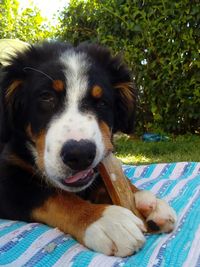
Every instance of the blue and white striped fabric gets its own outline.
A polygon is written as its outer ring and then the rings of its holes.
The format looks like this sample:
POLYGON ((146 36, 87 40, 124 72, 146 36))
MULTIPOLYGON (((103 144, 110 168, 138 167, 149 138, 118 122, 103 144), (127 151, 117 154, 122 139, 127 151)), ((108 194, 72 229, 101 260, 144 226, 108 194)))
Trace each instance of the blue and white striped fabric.
POLYGON ((64 234, 57 229, 53 229, 44 225, 33 223, 29 224, 22 222, 16 222, 4 220, 0 220, 0 266, 19 267, 17 266, 38 267, 62 266, 71 267, 99 267, 119 267, 124 266, 139 267, 156 267, 161 266, 172 267, 176 266, 193 267, 200 267, 200 163, 188 162, 181 163, 161 164, 156 164, 141 166, 124 166, 124 172, 137 187, 150 190, 155 193, 158 197, 166 199, 175 209, 178 214, 178 223, 176 228, 173 233, 157 235, 148 235, 146 243, 143 249, 135 255, 126 258, 110 257, 89 250, 79 244, 68 235, 64 234))

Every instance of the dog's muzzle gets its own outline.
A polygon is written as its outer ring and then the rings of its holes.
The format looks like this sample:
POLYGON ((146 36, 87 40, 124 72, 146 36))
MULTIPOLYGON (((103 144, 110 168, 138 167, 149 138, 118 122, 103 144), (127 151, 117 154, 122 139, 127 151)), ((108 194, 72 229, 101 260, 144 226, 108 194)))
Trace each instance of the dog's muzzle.
POLYGON ((96 145, 92 142, 88 140, 84 139, 79 140, 81 141, 71 140, 67 141, 63 146, 60 155, 64 164, 71 169, 73 174, 65 179, 62 180, 62 184, 66 185, 70 187, 80 187, 85 185, 90 182, 94 175, 94 171, 91 167, 92 164, 96 155, 96 145))

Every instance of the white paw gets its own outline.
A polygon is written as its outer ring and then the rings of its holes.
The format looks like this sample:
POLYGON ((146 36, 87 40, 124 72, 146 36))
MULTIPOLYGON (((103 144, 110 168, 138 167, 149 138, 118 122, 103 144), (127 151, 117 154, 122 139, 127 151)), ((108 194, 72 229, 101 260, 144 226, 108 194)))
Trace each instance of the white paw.
POLYGON ((157 200, 155 195, 152 192, 143 190, 144 191, 139 191, 134 194, 135 200, 135 204, 137 209, 143 214, 145 218, 154 210, 155 210, 157 204, 157 200))
POLYGON ((161 199, 157 199, 157 204, 155 210, 154 209, 146 219, 148 225, 150 226, 152 223, 158 226, 159 229, 158 232, 171 232, 175 227, 175 226, 177 219, 176 213, 173 208, 169 206, 169 205, 165 200, 161 199))
POLYGON ((144 236, 142 232, 145 228, 143 222, 130 211, 122 207, 116 206, 108 206, 104 212, 103 211, 102 217, 93 223, 86 229, 84 238, 84 242, 87 247, 93 250, 103 253, 107 255, 113 255, 123 257, 131 255, 142 247, 145 241, 144 236))
POLYGON ((150 229, 159 232, 169 232, 173 230, 174 229, 177 218, 176 213, 173 209, 174 208, 170 207, 168 203, 164 200, 156 198, 154 194, 149 191, 139 191, 134 194, 136 206, 137 209, 143 214, 150 229))

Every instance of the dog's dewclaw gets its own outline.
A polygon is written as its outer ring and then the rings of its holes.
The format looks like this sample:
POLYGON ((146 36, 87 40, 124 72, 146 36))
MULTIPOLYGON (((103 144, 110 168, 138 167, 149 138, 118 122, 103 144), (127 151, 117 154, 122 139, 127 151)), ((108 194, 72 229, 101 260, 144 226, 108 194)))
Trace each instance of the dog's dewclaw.
MULTIPOLYGON (((135 203, 133 195, 133 187, 131 190, 130 184, 123 172, 121 162, 112 154, 114 153, 109 153, 109 155, 103 159, 99 165, 99 171, 101 175, 106 187, 109 194, 113 203, 113 204, 121 206, 126 208, 130 210, 137 216, 143 220, 142 216, 138 211, 135 206, 135 203)), ((138 191, 137 187, 134 191, 138 191)))

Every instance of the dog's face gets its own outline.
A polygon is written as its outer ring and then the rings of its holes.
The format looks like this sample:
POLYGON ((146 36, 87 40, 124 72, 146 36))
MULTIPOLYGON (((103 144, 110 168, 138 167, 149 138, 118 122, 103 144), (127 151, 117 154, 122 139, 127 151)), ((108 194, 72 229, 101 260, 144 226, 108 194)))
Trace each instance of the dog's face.
POLYGON ((112 144, 112 133, 120 130, 127 133, 132 130, 135 107, 135 95, 132 81, 128 71, 118 58, 111 56, 108 50, 98 46, 90 45, 83 45, 75 48, 65 44, 47 43, 40 46, 32 47, 12 59, 10 65, 4 68, 5 73, 1 85, 2 114, 1 125, 1 139, 7 143, 11 139, 16 139, 24 140, 24 144, 30 151, 37 167, 52 184, 65 190, 76 192, 83 190, 91 184, 95 178, 95 169, 104 156, 113 149, 112 144))

